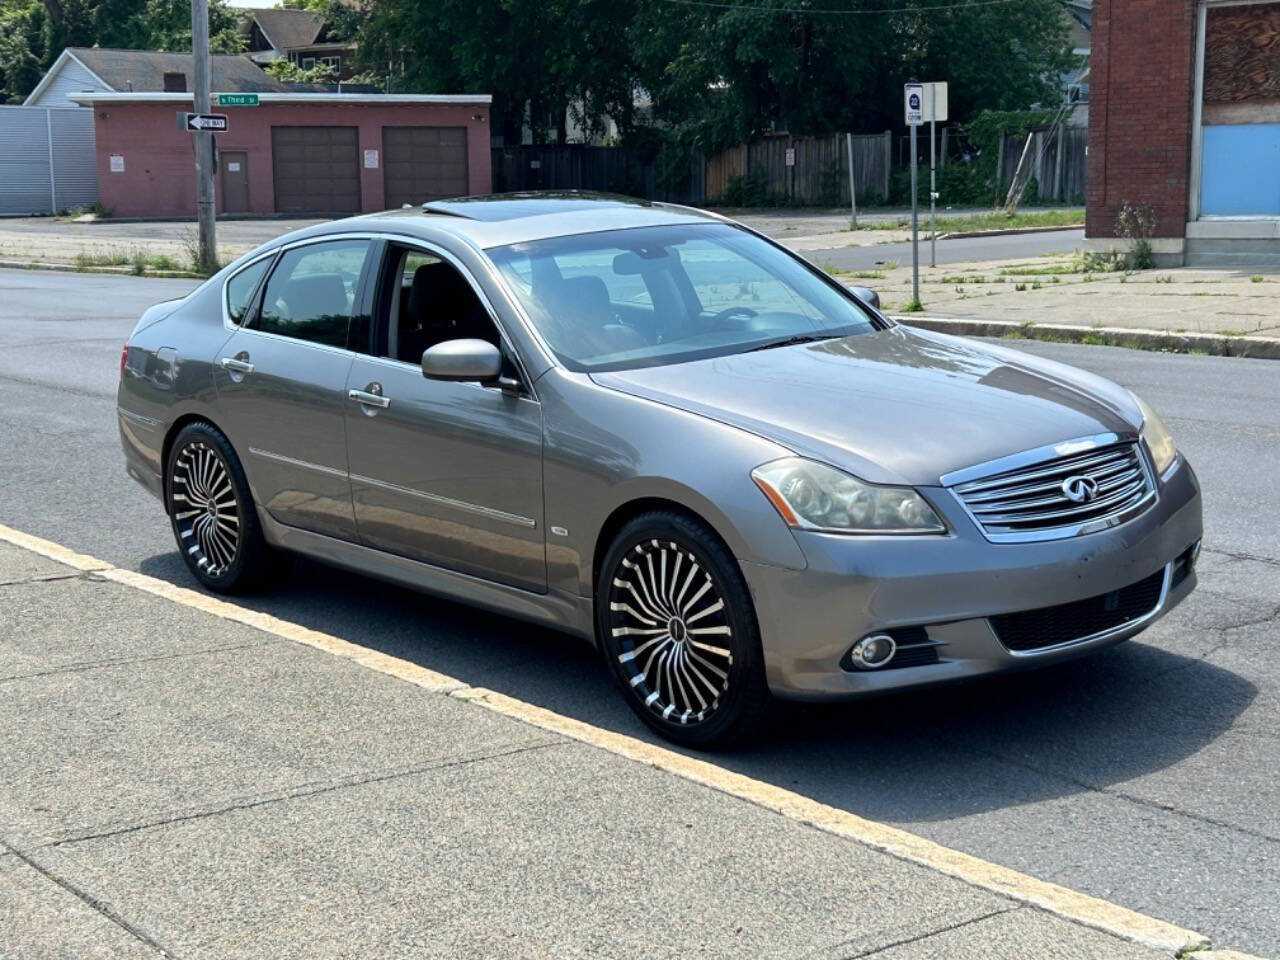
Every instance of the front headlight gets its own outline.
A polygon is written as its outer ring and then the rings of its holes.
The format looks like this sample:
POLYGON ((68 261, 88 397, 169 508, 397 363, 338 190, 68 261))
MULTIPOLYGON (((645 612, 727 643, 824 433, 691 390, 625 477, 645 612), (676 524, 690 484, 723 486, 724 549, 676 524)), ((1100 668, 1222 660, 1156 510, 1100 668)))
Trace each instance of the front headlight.
POLYGON ((1173 462, 1176 456, 1176 445, 1166 425, 1150 406, 1137 395, 1131 392, 1131 395, 1139 407, 1143 417, 1143 424, 1141 434, 1150 452, 1158 474, 1163 474, 1173 462))
POLYGON ((752 470, 752 478, 789 525, 795 528, 843 533, 888 534, 944 533, 946 528, 932 508, 911 487, 872 486, 830 466, 800 458, 784 458, 752 470))

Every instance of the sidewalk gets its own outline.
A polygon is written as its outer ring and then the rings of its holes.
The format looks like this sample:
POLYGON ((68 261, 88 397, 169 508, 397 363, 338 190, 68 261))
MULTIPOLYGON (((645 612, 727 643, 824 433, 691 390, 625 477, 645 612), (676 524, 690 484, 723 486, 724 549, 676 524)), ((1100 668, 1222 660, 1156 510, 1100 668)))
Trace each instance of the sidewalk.
POLYGON ((118 582, 136 576, 83 561, 76 570, 5 542, 0 545, 0 957, 494 957, 947 957, 1166 960, 1175 952, 1145 948, 666 772, 306 645, 118 582))
MULTIPOLYGON (((1213 333, 1228 336, 1256 336, 1280 338, 1280 274, 1244 270, 1183 268, 1150 270, 1133 273, 1087 273, 1071 255, 1013 260, 974 262, 921 268, 920 298, 924 308, 922 316, 1027 323, 1155 330, 1181 334, 1213 333)), ((832 272, 845 283, 868 286, 877 291, 887 312, 897 314, 910 303, 912 292, 911 263, 890 261, 872 271, 832 272)), ((922 244, 922 259, 927 263, 927 244, 922 244)), ((822 266, 821 256, 812 256, 813 261, 822 266)))

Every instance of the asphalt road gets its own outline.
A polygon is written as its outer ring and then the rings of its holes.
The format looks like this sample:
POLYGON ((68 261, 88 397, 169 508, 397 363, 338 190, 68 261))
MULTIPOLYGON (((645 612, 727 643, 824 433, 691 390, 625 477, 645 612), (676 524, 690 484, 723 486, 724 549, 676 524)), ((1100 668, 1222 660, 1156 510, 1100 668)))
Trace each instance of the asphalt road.
MULTIPOLYGON (((1280 363, 1146 353, 1109 348, 1026 343, 1023 348, 1088 368, 1138 390, 1165 416, 1205 487, 1206 535, 1198 592, 1139 639, 1084 661, 1021 676, 837 707, 782 707, 773 734, 753 749, 716 759, 728 767, 985 858, 1207 933, 1215 942, 1266 955, 1280 954, 1280 658, 1275 657, 1280 618, 1280 363)), ((179 584, 190 585, 159 505, 124 475, 113 417, 119 350, 142 306, 190 288, 186 282, 0 270, 0 522, 179 584)), ((299 560, 278 591, 247 604, 606 728, 648 736, 615 694, 591 651, 570 638, 299 560)))
MULTIPOLYGON (((1010 234, 950 239, 941 238, 937 241, 936 260, 939 264, 983 260, 1000 260, 1073 252, 1082 245, 1084 229, 1076 228, 1021 234, 1010 234)), ((890 262, 910 266, 913 246, 907 242, 826 249, 804 250, 803 255, 813 263, 848 270, 870 270, 890 262)), ((928 265, 930 247, 923 230, 918 251, 921 265, 928 265)))

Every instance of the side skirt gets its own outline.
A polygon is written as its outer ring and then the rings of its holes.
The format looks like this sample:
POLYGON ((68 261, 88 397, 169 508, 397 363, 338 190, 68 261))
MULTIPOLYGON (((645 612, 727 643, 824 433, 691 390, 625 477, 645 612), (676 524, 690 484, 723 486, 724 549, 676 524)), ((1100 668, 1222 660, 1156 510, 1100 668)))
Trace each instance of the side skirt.
POLYGON ((279 523, 259 506, 257 512, 265 538, 272 546, 304 555, 351 571, 577 635, 595 643, 592 601, 555 590, 543 595, 530 592, 279 523))

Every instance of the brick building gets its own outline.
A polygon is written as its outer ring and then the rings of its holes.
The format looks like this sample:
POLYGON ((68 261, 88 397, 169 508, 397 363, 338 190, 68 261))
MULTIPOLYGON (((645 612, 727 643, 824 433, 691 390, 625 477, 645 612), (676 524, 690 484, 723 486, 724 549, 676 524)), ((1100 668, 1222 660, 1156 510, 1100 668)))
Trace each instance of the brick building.
MULTIPOLYGON (((450 196, 490 192, 489 96, 266 92, 259 95, 259 105, 218 110, 228 116, 228 131, 216 134, 219 160, 215 191, 219 214, 258 214, 339 215, 375 211, 450 196)), ((118 216, 159 217, 191 216, 195 208, 196 188, 191 134, 177 127, 177 114, 194 109, 190 93, 88 92, 69 94, 70 101, 93 109, 100 204, 118 216)))
POLYGON ((1153 247, 1160 264, 1280 265, 1280 0, 1095 0, 1093 10, 1086 239, 1086 250, 1116 247, 1116 217, 1125 204, 1154 213, 1153 247))

